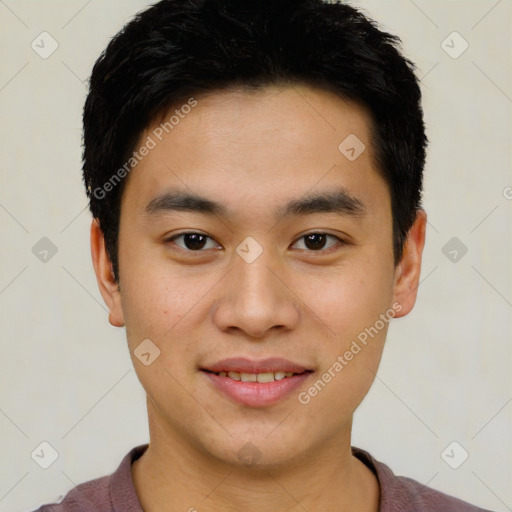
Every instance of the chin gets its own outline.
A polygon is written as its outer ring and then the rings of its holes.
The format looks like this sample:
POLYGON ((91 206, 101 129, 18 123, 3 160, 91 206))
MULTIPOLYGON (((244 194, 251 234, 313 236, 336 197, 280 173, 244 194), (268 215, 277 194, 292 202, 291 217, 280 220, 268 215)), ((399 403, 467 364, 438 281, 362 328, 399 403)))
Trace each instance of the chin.
POLYGON ((239 431, 231 437, 227 435, 213 443, 203 444, 203 449, 221 462, 242 468, 249 468, 253 470, 261 469, 262 470, 274 468, 292 463, 295 458, 303 458, 304 444, 302 440, 289 436, 285 430, 278 436, 276 432, 270 433, 273 429, 263 429, 259 432, 252 426, 245 431, 239 431), (301 453, 296 449, 301 446, 301 453))

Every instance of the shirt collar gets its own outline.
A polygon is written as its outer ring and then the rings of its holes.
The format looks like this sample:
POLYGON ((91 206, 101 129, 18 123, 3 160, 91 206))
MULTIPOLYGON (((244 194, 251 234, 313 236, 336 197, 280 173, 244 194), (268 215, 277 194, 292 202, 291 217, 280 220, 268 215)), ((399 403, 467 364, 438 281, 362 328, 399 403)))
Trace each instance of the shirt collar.
MULTIPOLYGON (((118 468, 112 475, 110 485, 110 495, 114 510, 117 512, 144 512, 135 490, 131 469, 132 464, 141 457, 148 447, 148 444, 142 444, 132 449, 122 460, 118 468)), ((356 447, 352 447, 352 454, 360 460, 375 474, 379 484, 380 490, 380 501, 379 512, 396 512, 392 507, 396 505, 397 500, 405 506, 412 504, 406 491, 398 486, 396 477, 388 466, 376 460, 366 451, 356 447)))

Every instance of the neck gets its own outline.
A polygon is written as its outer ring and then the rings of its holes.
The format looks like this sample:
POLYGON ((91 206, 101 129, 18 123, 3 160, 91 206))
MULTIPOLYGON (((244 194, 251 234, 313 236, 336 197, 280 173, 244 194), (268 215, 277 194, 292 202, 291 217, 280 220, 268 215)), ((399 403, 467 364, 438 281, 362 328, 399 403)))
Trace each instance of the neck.
POLYGON ((322 446, 317 446, 308 453, 301 453, 285 463, 247 466, 239 462, 235 464, 223 461, 197 446, 185 433, 173 431, 163 427, 161 422, 153 420, 150 413, 150 442, 146 451, 132 466, 132 474, 136 491, 144 511, 149 512, 197 511, 204 512, 238 512, 259 512, 263 510, 290 512, 309 510, 379 512, 379 484, 372 471, 352 455, 350 443, 350 426, 336 439, 331 439, 322 446))

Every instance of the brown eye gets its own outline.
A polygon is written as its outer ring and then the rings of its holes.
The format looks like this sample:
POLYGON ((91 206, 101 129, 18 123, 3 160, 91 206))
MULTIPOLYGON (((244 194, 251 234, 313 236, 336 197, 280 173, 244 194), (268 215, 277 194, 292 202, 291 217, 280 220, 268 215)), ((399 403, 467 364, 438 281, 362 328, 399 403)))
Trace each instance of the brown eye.
MULTIPOLYGON (((207 246, 208 240, 214 241, 210 237, 201 233, 190 232, 177 235, 169 239, 168 242, 173 242, 179 247, 191 251, 199 252, 207 246), (182 239, 182 244, 175 242, 180 239, 182 239)), ((214 248, 219 247, 213 243, 213 247, 206 247, 207 248, 214 248)))
POLYGON ((299 249, 304 249, 317 252, 324 250, 330 249, 336 245, 336 243, 332 244, 326 248, 325 246, 327 241, 329 238, 341 243, 343 243, 343 241, 334 235, 330 235, 326 233, 310 233, 302 236, 298 241, 304 241, 304 247, 299 247, 299 249))

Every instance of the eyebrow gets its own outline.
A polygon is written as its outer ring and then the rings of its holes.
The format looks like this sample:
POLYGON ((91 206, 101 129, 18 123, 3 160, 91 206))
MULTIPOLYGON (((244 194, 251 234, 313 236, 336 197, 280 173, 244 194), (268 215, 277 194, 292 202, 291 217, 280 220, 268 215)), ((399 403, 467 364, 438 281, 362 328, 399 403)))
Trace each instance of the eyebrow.
MULTIPOLYGON (((362 217, 366 214, 367 210, 364 202, 348 193, 345 189, 341 188, 331 191, 326 191, 314 194, 310 193, 289 202, 275 211, 275 215, 278 220, 292 216, 298 216, 319 213, 336 213, 343 216, 362 217)), ((222 204, 196 194, 174 190, 162 194, 154 198, 145 206, 145 212, 150 215, 178 211, 182 211, 227 217, 228 213, 227 208, 222 204)))

